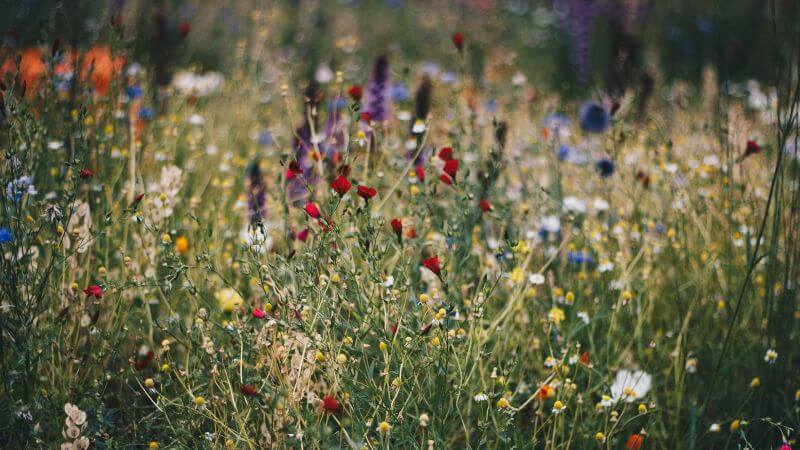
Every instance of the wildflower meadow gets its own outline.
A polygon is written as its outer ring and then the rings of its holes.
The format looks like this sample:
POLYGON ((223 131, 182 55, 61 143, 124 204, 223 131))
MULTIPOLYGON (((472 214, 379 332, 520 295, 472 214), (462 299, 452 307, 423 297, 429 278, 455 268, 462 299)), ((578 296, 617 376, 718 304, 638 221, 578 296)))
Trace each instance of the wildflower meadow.
POLYGON ((307 449, 798 449, 800 407, 800 4, 792 0, 660 1, 634 0, 251 0, 218 2, 195 0, 19 0, 5 3, 0 61, 0 449, 307 449))

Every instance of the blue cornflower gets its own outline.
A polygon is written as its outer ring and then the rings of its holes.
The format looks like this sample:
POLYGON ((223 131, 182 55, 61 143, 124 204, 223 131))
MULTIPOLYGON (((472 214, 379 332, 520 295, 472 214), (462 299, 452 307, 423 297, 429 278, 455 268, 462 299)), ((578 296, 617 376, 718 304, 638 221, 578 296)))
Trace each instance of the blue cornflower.
POLYGON ((404 101, 410 99, 410 92, 408 87, 404 84, 393 84, 391 91, 391 96, 393 101, 404 101))
POLYGON ((1 229, 0 227, 0 245, 8 244, 14 240, 13 234, 11 230, 10 229, 6 227, 2 227, 1 229))
POLYGON ((153 110, 150 108, 141 108, 138 114, 138 117, 143 120, 149 120, 153 118, 154 114, 153 110))
POLYGON ((140 98, 142 94, 142 90, 140 86, 138 85, 135 85, 127 87, 125 91, 127 96, 131 99, 136 99, 140 98))
POLYGON ((593 259, 589 254, 578 251, 569 251, 567 257, 568 255, 568 262, 572 264, 579 265, 589 265, 593 264, 593 259))
POLYGON ((611 116, 605 108, 599 104, 594 102, 587 102, 582 105, 580 111, 580 124, 583 130, 588 132, 599 133, 605 131, 611 124, 611 116))
POLYGON ((599 174, 603 177, 609 177, 614 174, 615 169, 615 165, 613 161, 607 158, 602 158, 595 163, 595 167, 599 174))
POLYGON ((6 192, 8 197, 16 201, 21 201, 24 194, 32 195, 36 195, 38 192, 32 182, 31 176, 24 176, 8 183, 6 192))

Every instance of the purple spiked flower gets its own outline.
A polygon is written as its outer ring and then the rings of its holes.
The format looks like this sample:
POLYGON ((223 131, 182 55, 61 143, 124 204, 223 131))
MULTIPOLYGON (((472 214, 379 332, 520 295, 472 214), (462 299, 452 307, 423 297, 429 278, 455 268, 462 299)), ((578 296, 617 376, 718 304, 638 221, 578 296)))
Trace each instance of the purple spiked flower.
POLYGON ((266 213, 266 208, 265 204, 266 196, 266 186, 263 175, 260 169, 258 159, 252 162, 248 172, 249 183, 247 195, 248 203, 248 211, 249 221, 251 225, 256 225, 264 220, 266 213))
POLYGON ((373 121, 381 123, 389 120, 391 112, 391 90, 388 60, 387 56, 381 55, 376 61, 373 70, 365 95, 364 104, 364 112, 368 113, 373 121))

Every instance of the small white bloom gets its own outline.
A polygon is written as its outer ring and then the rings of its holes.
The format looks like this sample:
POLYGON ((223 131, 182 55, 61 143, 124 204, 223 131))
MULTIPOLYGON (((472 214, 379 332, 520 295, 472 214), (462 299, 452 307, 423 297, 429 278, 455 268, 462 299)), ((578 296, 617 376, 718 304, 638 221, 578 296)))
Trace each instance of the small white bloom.
POLYGON ((768 349, 766 353, 764 358, 765 362, 770 363, 768 364, 773 364, 777 361, 778 353, 773 349, 768 349))
POLYGON ((611 387, 611 392, 612 400, 616 403, 623 400, 629 403, 644 397, 649 391, 652 385, 652 378, 650 374, 642 371, 636 371, 632 372, 623 369, 617 372, 615 380, 611 387))
POLYGON ((529 278, 529 282, 533 285, 539 285, 544 284, 545 280, 545 278, 543 274, 539 273, 533 273, 535 274, 531 274, 529 278))

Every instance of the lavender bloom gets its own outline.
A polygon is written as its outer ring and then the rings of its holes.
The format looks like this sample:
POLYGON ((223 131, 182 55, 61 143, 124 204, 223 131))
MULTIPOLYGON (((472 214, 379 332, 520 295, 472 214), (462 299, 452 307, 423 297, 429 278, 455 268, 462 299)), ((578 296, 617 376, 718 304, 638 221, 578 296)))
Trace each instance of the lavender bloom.
POLYGON ((376 60, 371 78, 368 84, 365 95, 364 104, 365 106, 364 111, 370 114, 371 118, 376 122, 384 122, 389 120, 391 111, 391 88, 388 61, 388 59, 384 54, 376 60))
POLYGON ((263 175, 260 169, 258 160, 252 162, 248 172, 249 183, 247 196, 248 202, 248 211, 249 221, 251 225, 256 225, 264 220, 266 211, 265 207, 266 193, 266 187, 263 175))

